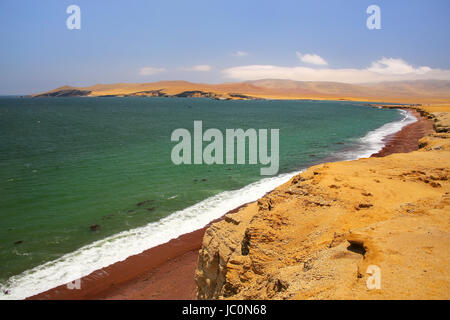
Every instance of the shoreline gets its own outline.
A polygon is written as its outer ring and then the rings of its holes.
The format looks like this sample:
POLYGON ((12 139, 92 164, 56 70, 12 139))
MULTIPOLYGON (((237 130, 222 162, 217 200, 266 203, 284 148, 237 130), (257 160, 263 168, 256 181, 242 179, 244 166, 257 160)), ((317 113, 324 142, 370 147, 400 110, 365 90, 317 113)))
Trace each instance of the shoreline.
MULTIPOLYGON (((86 276, 81 278, 81 290, 68 289, 66 284, 27 298, 24 300, 101 300, 106 299, 110 300, 125 299, 186 300, 192 300, 196 298, 196 288, 194 280, 194 274, 198 256, 198 251, 201 247, 204 233, 210 225, 223 219, 223 217, 213 220, 201 229, 182 235, 163 244, 150 248, 139 254, 131 256, 124 260, 115 263, 107 267, 97 270, 86 276), (192 271, 192 277, 185 276, 192 271)), ((236 212, 248 204, 244 204, 229 211, 223 215, 236 212)))
MULTIPOLYGON (((449 136, 450 120, 448 107, 440 106, 435 108, 421 108, 416 110, 426 118, 419 122, 426 130, 433 121, 434 130, 418 141, 419 150, 410 152, 403 147, 398 152, 384 157, 362 157, 355 161, 341 161, 319 164, 309 168, 275 190, 227 219, 212 225, 205 234, 196 272, 196 282, 198 286, 198 299, 273 300, 411 300, 450 299, 450 271, 444 267, 450 263, 450 226, 449 222, 450 206, 449 136), (373 286, 375 268, 379 272, 378 284, 373 286)), ((377 147, 372 153, 382 149, 387 133, 397 131, 402 127, 389 125, 385 128, 398 128, 381 135, 376 133, 372 136, 377 147)), ((409 121, 400 120, 405 126, 414 122, 409 112, 409 121)), ((401 144, 401 134, 395 139, 401 144)), ((412 131, 409 126, 403 133, 412 131)))
MULTIPOLYGON (((107 267, 97 270, 81 279, 81 290, 69 290, 65 284, 27 298, 27 300, 57 300, 72 299, 76 300, 91 299, 150 299, 189 300, 196 299, 196 286, 194 278, 198 257, 198 251, 201 247, 205 230, 213 223, 222 220, 226 214, 237 212, 244 205, 229 211, 220 218, 213 221, 201 229, 183 235, 168 242, 149 249, 137 255, 131 256, 123 261, 117 262, 107 267)), ((370 157, 382 157, 394 153, 410 152, 418 149, 418 140, 427 134, 433 131, 433 122, 422 116, 416 110, 404 109, 413 114, 417 119, 417 121, 404 127, 398 132, 384 137, 385 147, 370 157)))
POLYGON ((370 156, 373 157, 383 157, 395 153, 404 153, 418 150, 419 146, 418 141, 423 137, 433 132, 433 121, 430 120, 421 115, 417 110, 411 109, 399 108, 411 113, 416 117, 417 121, 407 125, 397 132, 388 136, 384 137, 383 141, 385 145, 381 150, 370 156))

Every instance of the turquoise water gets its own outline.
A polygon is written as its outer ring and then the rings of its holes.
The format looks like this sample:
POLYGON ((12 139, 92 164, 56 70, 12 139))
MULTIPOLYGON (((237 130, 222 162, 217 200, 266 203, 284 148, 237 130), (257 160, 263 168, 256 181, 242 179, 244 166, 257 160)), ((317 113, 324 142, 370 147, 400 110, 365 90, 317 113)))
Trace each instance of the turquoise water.
POLYGON ((401 114, 396 110, 377 109, 346 102, 276 101, 221 101, 191 98, 51 98, 25 99, 2 97, 0 101, 0 283, 31 268, 56 259, 83 246, 126 230, 143 226, 225 191, 238 189, 261 179, 259 165, 173 165, 170 156, 174 143, 170 141, 171 132, 177 128, 186 128, 193 131, 193 120, 203 120, 203 129, 217 128, 224 132, 228 128, 280 128, 280 173, 296 171, 334 155, 362 146, 359 138, 389 122, 400 120, 401 114), (100 225, 98 231, 92 231, 90 225, 100 225), (147 200, 151 200, 141 206, 136 205, 147 200))

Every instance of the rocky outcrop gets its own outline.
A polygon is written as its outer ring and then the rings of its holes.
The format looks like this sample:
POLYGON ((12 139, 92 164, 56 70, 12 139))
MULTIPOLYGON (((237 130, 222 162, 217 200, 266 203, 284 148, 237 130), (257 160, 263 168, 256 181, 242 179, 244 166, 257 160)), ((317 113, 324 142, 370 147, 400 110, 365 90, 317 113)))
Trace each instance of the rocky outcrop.
POLYGON ((163 93, 163 89, 159 90, 155 90, 145 91, 141 91, 126 95, 124 96, 131 97, 135 96, 150 97, 168 97, 168 94, 164 92, 163 93))
POLYGON ((436 134, 421 140, 422 149, 408 154, 395 154, 385 157, 317 165, 296 176, 261 199, 211 225, 205 233, 195 276, 199 299, 446 299, 450 298, 450 193, 450 153, 447 133, 436 134), (380 269, 380 289, 374 289, 367 285, 374 267, 380 269))
POLYGON ((90 91, 81 90, 73 89, 67 89, 63 90, 59 90, 37 95, 34 97, 74 97, 87 96, 92 92, 90 91))
POLYGON ((242 100, 258 100, 262 98, 259 98, 243 94, 237 93, 229 93, 229 96, 235 99, 242 100))
POLYGON ((173 97, 179 97, 184 98, 188 97, 201 98, 219 98, 220 96, 213 92, 207 92, 195 90, 196 91, 184 91, 180 93, 173 95, 173 97))
POLYGON ((262 99, 246 95, 234 93, 226 94, 221 94, 213 92, 207 92, 199 90, 184 91, 173 94, 168 94, 162 89, 140 91, 128 93, 106 94, 99 95, 95 94, 92 94, 92 91, 74 89, 70 87, 61 87, 60 89, 56 89, 48 92, 30 96, 33 97, 74 97, 87 96, 91 95, 97 97, 106 97, 104 98, 113 97, 165 97, 188 98, 208 98, 218 100, 249 100, 262 99))

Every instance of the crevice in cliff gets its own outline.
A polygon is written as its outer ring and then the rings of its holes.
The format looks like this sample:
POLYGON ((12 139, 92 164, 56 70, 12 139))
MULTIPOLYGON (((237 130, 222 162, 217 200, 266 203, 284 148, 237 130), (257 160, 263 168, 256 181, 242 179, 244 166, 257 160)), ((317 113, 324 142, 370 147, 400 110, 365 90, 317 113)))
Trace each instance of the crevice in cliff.
POLYGON ((250 238, 251 238, 249 233, 247 229, 244 236, 244 237, 241 243, 241 254, 245 256, 249 254, 250 238))
POLYGON ((348 240, 350 244, 347 248, 347 250, 355 253, 360 254, 365 258, 366 250, 364 247, 364 243, 359 241, 349 240, 348 240))

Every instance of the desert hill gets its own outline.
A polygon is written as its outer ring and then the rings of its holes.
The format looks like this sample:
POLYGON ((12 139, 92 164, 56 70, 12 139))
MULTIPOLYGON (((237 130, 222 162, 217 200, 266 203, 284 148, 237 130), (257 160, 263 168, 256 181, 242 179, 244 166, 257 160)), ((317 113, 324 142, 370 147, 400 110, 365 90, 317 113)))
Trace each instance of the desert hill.
POLYGON ((171 97, 204 97, 218 99, 312 99, 335 100, 350 100, 407 103, 450 103, 450 81, 442 80, 427 80, 384 82, 373 84, 351 84, 332 82, 311 82, 271 79, 217 84, 206 84, 183 81, 163 81, 148 83, 131 83, 101 84, 85 87, 64 86, 46 92, 30 95, 35 97, 93 96, 98 97, 123 96, 148 96, 171 97))

